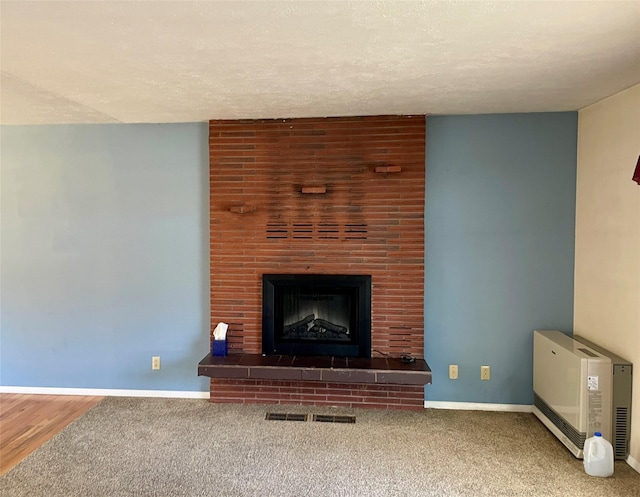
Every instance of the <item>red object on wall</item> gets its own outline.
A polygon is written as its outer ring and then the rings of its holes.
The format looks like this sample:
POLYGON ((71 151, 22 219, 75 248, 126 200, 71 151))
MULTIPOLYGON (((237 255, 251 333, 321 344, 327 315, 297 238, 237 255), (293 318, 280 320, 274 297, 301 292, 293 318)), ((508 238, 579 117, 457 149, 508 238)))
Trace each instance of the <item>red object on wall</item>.
POLYGON ((632 179, 639 185, 640 185, 640 157, 639 155, 638 159, 632 179))

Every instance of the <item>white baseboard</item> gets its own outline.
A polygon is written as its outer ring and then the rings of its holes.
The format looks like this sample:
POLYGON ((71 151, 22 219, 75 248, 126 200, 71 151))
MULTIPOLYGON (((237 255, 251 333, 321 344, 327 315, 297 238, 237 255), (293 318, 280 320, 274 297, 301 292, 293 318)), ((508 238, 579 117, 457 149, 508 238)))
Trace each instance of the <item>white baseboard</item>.
POLYGON ((424 408, 438 409, 459 410, 495 411, 498 412, 517 412, 530 413, 534 410, 532 405, 503 404, 487 403, 454 402, 441 401, 424 401, 424 408))
POLYGON ((640 462, 634 458, 630 455, 629 455, 626 461, 636 472, 640 473, 640 462))
POLYGON ((66 388, 46 387, 0 386, 0 393, 35 394, 60 395, 95 396, 134 397, 178 398, 193 399, 209 399, 210 394, 209 391, 180 391, 158 390, 138 390, 116 389, 66 388))

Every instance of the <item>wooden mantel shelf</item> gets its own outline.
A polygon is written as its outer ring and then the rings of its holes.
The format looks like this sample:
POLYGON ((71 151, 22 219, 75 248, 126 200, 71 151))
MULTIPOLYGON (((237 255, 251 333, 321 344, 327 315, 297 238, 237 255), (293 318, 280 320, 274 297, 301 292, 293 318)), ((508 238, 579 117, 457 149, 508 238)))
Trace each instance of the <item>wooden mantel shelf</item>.
POLYGON ((209 354, 198 363, 198 376, 217 378, 299 381, 317 381, 343 383, 415 385, 432 384, 432 374, 427 362, 419 358, 410 364, 395 358, 370 358, 318 357, 248 354, 241 353, 220 357, 209 354))

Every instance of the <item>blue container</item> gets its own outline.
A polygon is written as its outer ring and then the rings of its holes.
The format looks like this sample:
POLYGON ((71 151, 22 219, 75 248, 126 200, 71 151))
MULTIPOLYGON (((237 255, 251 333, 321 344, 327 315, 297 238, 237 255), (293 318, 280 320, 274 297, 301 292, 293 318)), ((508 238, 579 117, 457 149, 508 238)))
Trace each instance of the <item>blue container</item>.
POLYGON ((227 339, 223 340, 212 340, 212 344, 211 349, 212 356, 227 356, 228 349, 227 344, 227 339))

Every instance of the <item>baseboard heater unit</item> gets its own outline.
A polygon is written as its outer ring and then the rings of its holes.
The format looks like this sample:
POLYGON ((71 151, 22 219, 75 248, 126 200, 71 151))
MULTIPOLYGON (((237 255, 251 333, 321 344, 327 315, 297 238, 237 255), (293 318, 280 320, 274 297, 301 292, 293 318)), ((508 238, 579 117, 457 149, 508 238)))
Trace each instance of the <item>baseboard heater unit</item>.
POLYGON ((577 335, 569 336, 556 330, 535 330, 534 335, 533 381, 534 397, 533 413, 570 451, 576 458, 583 458, 584 441, 598 431, 613 444, 615 459, 626 459, 629 453, 631 412, 632 364, 618 356, 577 335))

